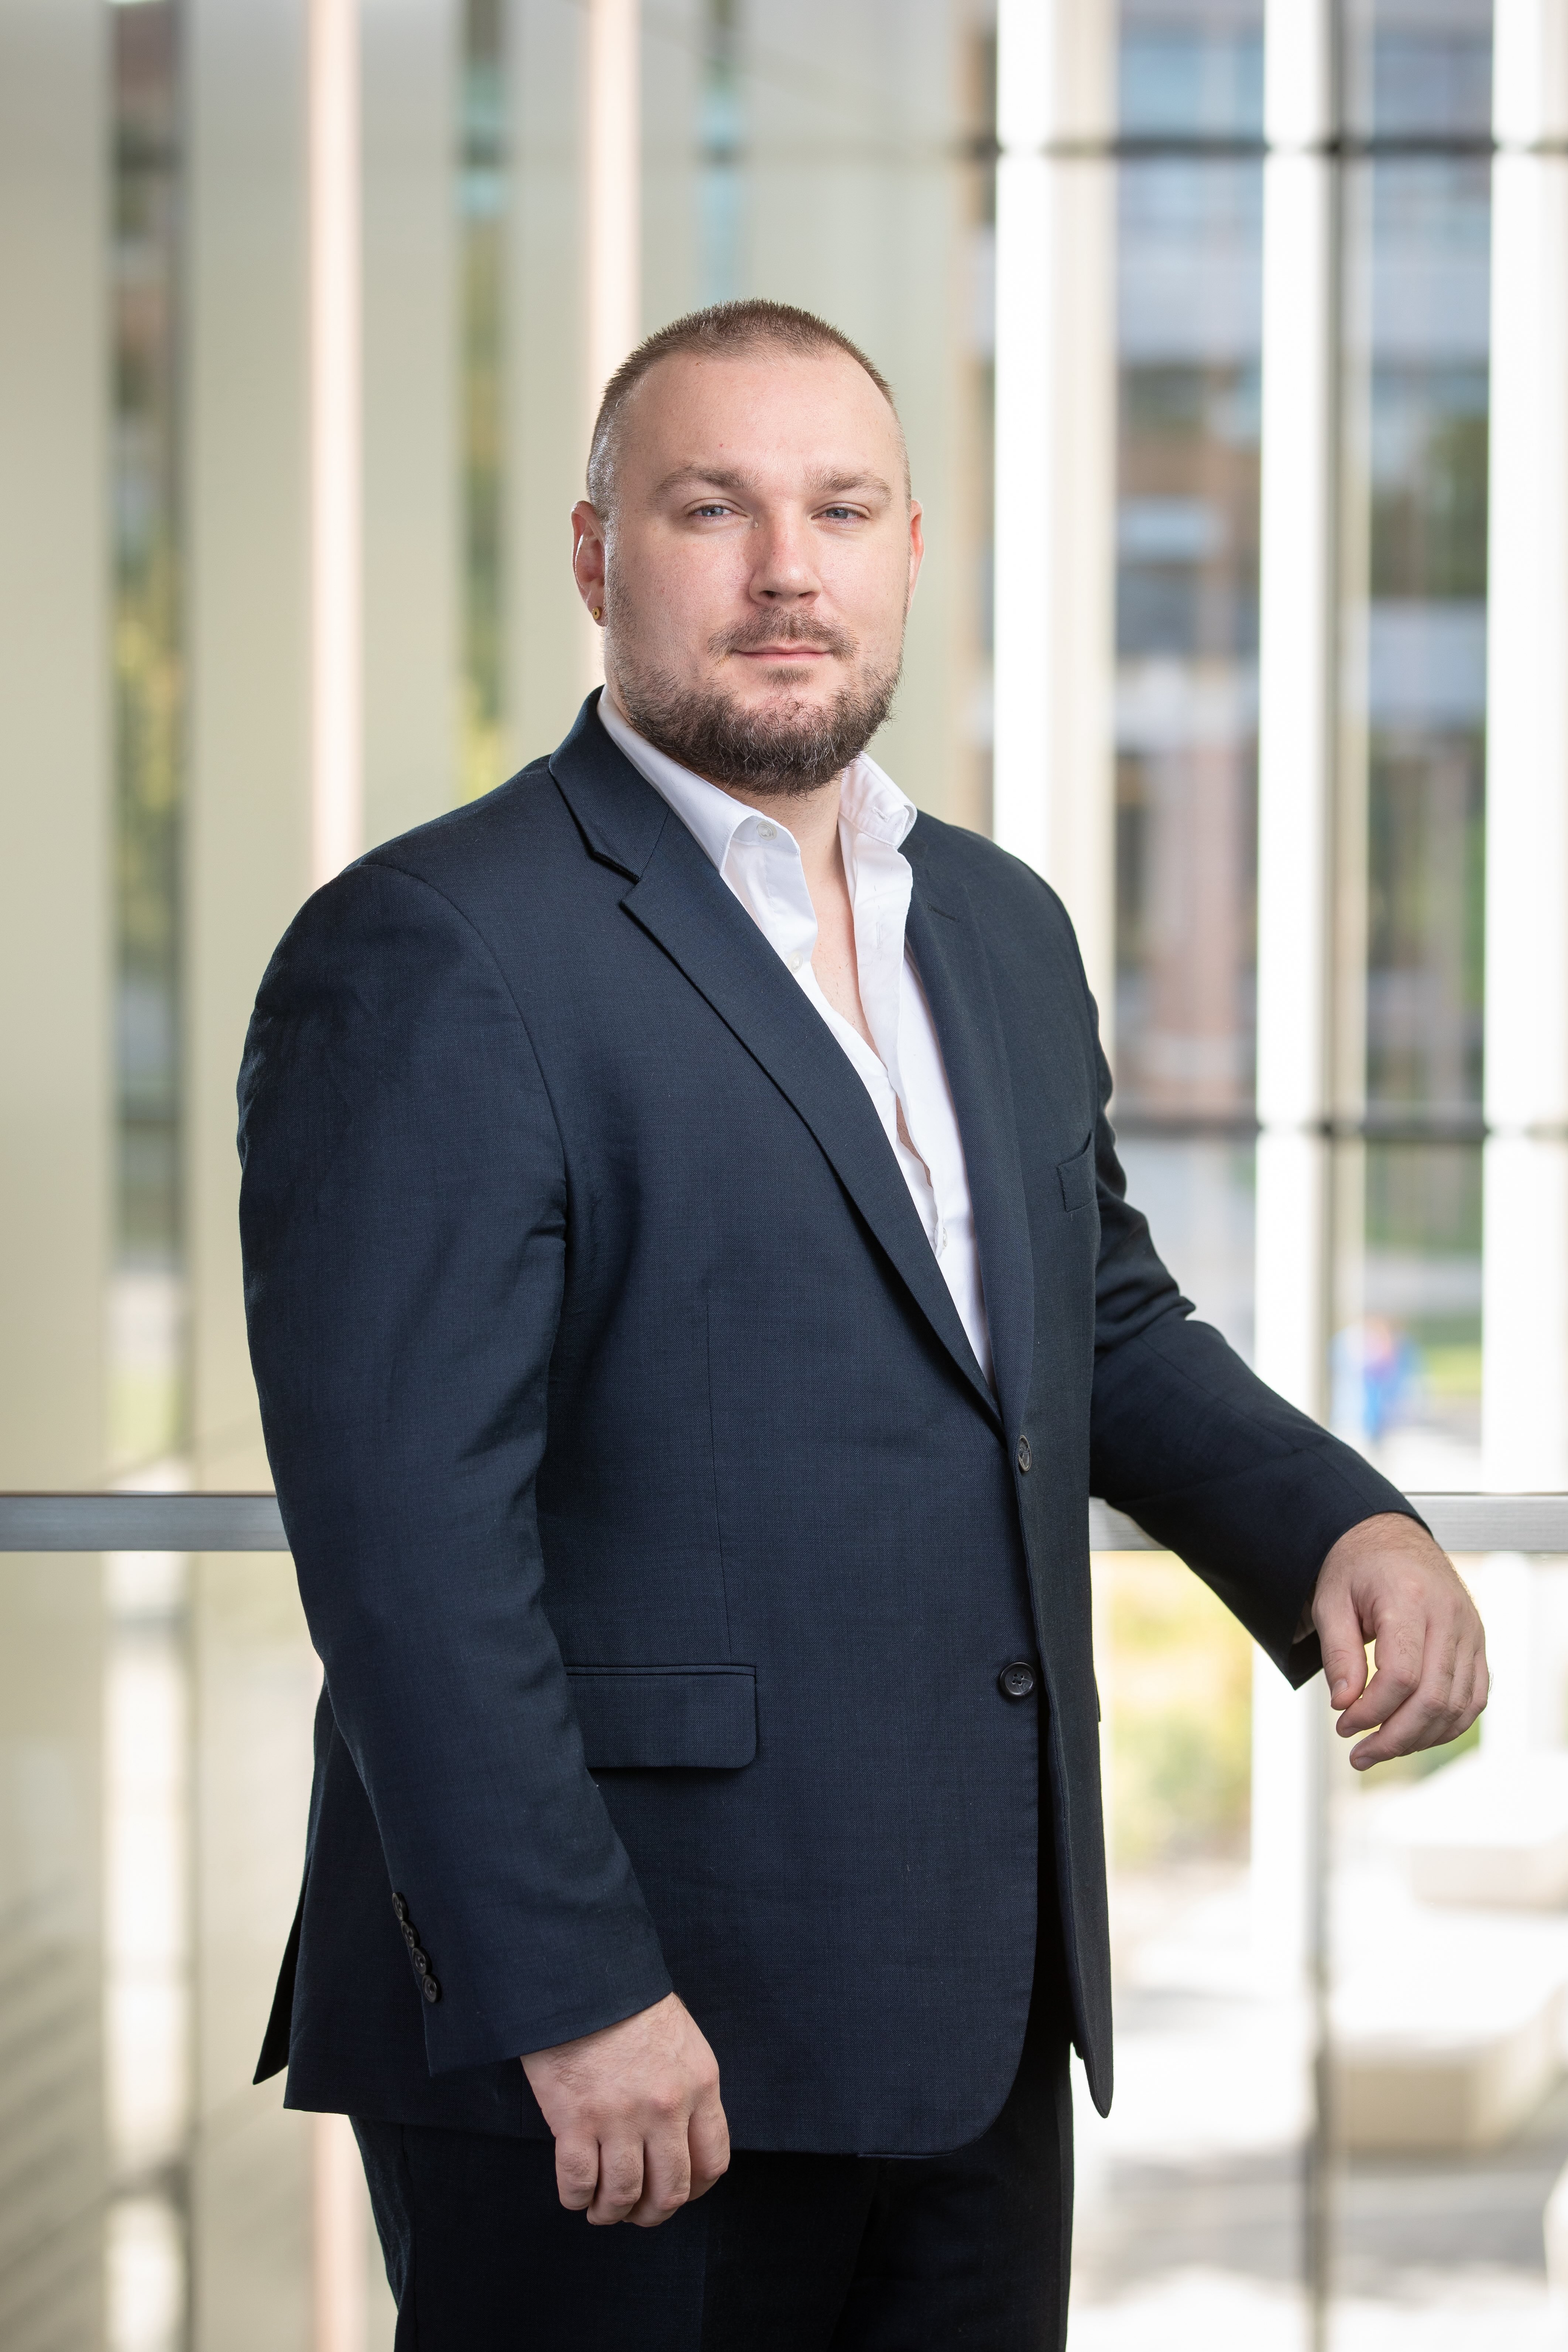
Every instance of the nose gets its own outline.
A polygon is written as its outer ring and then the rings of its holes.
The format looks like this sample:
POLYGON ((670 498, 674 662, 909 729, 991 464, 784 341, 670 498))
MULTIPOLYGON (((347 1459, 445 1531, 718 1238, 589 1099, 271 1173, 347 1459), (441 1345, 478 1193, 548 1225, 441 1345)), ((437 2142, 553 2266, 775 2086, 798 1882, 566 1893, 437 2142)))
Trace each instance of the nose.
POLYGON ((750 592, 756 601, 773 605, 807 601, 821 593, 821 582, 814 562, 808 539, 792 521, 780 519, 769 522, 754 544, 754 562, 750 592))

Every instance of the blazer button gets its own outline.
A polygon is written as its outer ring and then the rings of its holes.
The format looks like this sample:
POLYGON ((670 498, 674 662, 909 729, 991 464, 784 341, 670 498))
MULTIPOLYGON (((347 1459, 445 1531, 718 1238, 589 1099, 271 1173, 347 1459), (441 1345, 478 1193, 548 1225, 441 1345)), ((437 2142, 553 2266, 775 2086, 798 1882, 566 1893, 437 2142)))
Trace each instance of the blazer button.
POLYGON ((1032 1465, 1032 1451, 1026 1435, 1021 1435, 1018 1441, 1016 1457, 1020 1473, 1028 1473, 1032 1465))
POLYGON ((437 1980, 433 1975, 425 1974, 420 1980, 422 1991, 426 2001, 431 2004, 438 2002, 441 1998, 441 1989, 437 1980))
POLYGON ((427 1956, 417 1945, 411 1947, 411 1957, 416 1971, 422 1979, 428 1974, 428 1962, 427 1956))
POLYGON ((1031 1696, 1036 1687, 1036 1673, 1027 1661, 1016 1660, 1005 1664, 998 1675, 998 1684, 1002 1694, 1010 1700, 1020 1701, 1031 1696))
POLYGON ((405 1899, 400 1893, 394 1893, 392 1898, 395 1914, 401 1924, 407 1919, 407 1906, 405 1899))

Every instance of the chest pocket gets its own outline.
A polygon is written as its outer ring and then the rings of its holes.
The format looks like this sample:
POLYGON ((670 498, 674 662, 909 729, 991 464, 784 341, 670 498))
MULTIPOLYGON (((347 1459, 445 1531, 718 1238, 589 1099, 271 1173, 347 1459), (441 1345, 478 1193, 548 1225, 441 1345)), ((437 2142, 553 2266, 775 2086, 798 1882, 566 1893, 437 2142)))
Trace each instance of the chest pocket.
POLYGON ((1058 1163, 1058 1171, 1064 1208, 1070 1212, 1091 1205, 1096 1201, 1096 1176, 1093 1135, 1080 1152, 1058 1163))
POLYGON ((568 1664, 567 1674, 589 1769, 671 1769, 733 1770, 751 1763, 756 1752, 755 1669, 749 1665, 611 1667, 568 1664))

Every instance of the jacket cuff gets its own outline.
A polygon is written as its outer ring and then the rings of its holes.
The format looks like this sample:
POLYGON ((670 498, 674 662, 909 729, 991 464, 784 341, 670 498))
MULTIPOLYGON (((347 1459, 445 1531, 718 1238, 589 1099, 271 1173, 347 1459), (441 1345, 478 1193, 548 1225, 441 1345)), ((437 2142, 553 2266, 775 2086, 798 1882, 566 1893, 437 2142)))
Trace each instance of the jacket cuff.
POLYGON ((521 1956, 514 1974, 510 1969, 500 2000, 463 1999, 460 1967, 449 1968, 438 2003, 426 2003, 424 2020, 426 2063, 431 2076, 507 2061, 596 2032, 658 2003, 674 1989, 651 1919, 634 1912, 618 1922, 613 1939, 621 1948, 584 1966, 568 1990, 563 1972, 555 1972, 555 2000, 540 2004, 541 1985, 529 1986, 527 1967, 521 1956))
POLYGON ((1118 1506, 1202 1576, 1293 1684, 1305 1683, 1321 1665, 1315 1634, 1299 1641, 1298 1630, 1324 1561, 1340 1536, 1371 1517, 1391 1512, 1419 1518, 1406 1500, 1357 1453, 1325 1432, 1314 1432, 1314 1442, 1286 1456, 1267 1457, 1241 1474, 1156 1496, 1118 1498, 1118 1506))

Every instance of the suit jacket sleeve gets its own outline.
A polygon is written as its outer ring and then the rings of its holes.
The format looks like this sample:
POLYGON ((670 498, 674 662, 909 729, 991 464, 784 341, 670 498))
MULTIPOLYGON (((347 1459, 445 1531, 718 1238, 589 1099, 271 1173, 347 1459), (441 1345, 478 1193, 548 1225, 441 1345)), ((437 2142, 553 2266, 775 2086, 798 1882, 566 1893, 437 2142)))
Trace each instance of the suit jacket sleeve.
POLYGON ((1091 1417, 1091 1488, 1202 1575, 1295 1685, 1305 1683, 1322 1664, 1317 1636, 1294 1639, 1323 1560, 1339 1536, 1367 1517, 1390 1511, 1416 1517, 1404 1497, 1359 1454, 1264 1385, 1213 1328, 1198 1321, 1154 1250, 1145 1220, 1131 1206, 1106 1110, 1111 1076, 1100 1054, 1096 1160, 1101 1235, 1097 1274, 1096 1360, 1091 1417))
POLYGON ((393 1888, 404 1895, 442 1992, 424 2015, 432 2073, 510 2058, 608 2024, 663 1998, 670 1979, 631 1867, 585 1765, 562 1660, 545 1612, 534 1484, 546 1437, 548 1370, 563 1295, 567 1187, 562 1144, 522 1015, 479 936, 433 887, 396 870, 367 862, 316 895, 284 940, 263 982, 241 1075, 242 1230, 250 1343, 269 1456, 330 1702, 375 1813, 393 1888))

